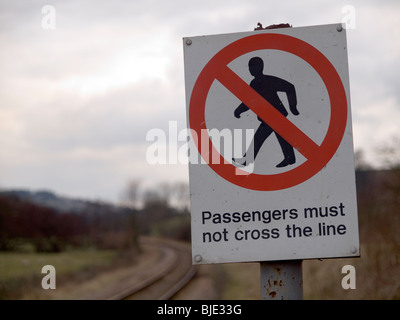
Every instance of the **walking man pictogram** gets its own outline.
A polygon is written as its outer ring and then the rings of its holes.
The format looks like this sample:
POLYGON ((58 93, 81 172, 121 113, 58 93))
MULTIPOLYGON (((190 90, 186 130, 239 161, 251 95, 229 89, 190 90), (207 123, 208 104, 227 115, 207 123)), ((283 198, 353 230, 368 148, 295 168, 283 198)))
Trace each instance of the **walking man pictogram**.
MULTIPOLYGON (((277 93, 278 92, 285 92, 287 96, 290 110, 293 115, 299 115, 297 108, 297 100, 295 88, 290 82, 277 77, 263 74, 264 64, 263 60, 259 57, 254 57, 249 60, 249 72, 254 78, 249 85, 266 100, 283 115, 287 118, 288 112, 281 101, 277 93)), ((233 161, 240 166, 246 166, 254 162, 261 147, 265 140, 274 132, 277 138, 285 158, 275 167, 285 167, 295 163, 296 161, 294 150, 292 146, 259 117, 258 118, 261 122, 255 134, 251 144, 243 157, 244 158, 233 158, 233 161)), ((234 115, 236 118, 240 118, 241 114, 249 110, 249 109, 243 102, 234 110, 234 115)))

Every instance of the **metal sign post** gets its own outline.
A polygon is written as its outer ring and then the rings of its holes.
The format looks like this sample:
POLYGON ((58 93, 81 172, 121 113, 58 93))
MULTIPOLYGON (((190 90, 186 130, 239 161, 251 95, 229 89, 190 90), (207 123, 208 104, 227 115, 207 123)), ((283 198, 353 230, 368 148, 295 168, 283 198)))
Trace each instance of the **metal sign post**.
POLYGON ((302 266, 302 260, 292 260, 290 261, 264 262, 260 262, 261 276, 261 300, 303 300, 303 289, 302 266))

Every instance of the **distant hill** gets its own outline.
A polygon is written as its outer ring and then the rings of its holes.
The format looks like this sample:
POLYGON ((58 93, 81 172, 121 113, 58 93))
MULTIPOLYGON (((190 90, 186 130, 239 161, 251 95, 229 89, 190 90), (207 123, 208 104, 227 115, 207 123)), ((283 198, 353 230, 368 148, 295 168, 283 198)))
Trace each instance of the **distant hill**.
MULTIPOLYGON (((84 212, 87 208, 91 206, 97 205, 100 203, 91 201, 85 200, 66 197, 58 195, 50 191, 40 191, 18 190, 3 190, 5 191, 0 191, 0 195, 17 197, 18 199, 26 201, 55 210, 61 213, 80 213, 84 212)), ((120 208, 111 204, 101 202, 101 205, 108 207, 114 211, 120 209, 120 208)))

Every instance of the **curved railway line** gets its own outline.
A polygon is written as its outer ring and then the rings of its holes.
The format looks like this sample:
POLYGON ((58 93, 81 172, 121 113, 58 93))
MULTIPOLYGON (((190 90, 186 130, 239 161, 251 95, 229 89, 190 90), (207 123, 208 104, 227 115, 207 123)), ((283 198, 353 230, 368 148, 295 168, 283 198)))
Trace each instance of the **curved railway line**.
POLYGON ((153 265, 145 270, 140 275, 140 280, 132 284, 127 283, 127 285, 119 289, 106 299, 111 300, 168 300, 173 298, 196 274, 197 268, 192 265, 190 248, 187 244, 166 240, 147 239, 143 241, 143 247, 158 250, 158 259, 153 265))

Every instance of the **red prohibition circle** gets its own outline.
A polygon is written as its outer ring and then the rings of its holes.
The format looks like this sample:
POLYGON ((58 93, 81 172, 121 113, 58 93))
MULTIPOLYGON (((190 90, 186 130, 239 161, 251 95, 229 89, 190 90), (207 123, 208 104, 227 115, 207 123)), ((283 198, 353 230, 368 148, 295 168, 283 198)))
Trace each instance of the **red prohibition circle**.
POLYGON ((343 84, 335 68, 321 52, 309 44, 297 38, 286 35, 270 33, 262 33, 242 38, 226 46, 211 58, 199 75, 194 86, 190 99, 189 110, 189 120, 190 128, 196 132, 198 139, 194 139, 200 153, 211 169, 224 179, 236 185, 247 189, 263 191, 281 190, 295 186, 309 179, 316 174, 326 165, 336 152, 342 140, 345 131, 347 120, 347 99, 343 84), (331 110, 329 127, 322 143, 309 151, 305 162, 291 170, 276 174, 238 174, 239 169, 232 164, 226 162, 213 145, 208 133, 205 140, 203 135, 207 131, 205 113, 206 99, 212 84, 227 68, 228 64, 240 56, 253 51, 266 49, 281 50, 295 55, 309 64, 319 74, 328 92, 331 110), (217 154, 221 161, 209 161, 209 156, 217 154), (207 146, 202 149, 202 144, 207 146))

